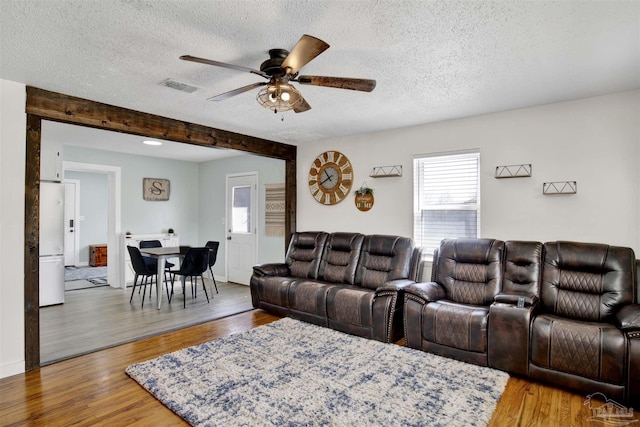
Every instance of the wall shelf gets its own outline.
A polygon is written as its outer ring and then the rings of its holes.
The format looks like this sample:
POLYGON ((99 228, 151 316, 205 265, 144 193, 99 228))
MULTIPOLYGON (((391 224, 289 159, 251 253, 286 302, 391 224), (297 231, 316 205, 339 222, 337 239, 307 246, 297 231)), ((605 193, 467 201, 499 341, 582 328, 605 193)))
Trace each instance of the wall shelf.
POLYGON ((532 177, 532 164, 516 164, 518 165, 513 165, 497 166, 495 172, 495 179, 509 178, 532 177))
POLYGON ((398 177, 402 176, 402 165, 394 165, 390 166, 380 166, 374 167, 371 171, 369 176, 374 178, 389 177, 398 177))
POLYGON ((558 181, 556 182, 547 182, 543 183, 543 194, 546 195, 573 194, 577 193, 577 181, 558 181))

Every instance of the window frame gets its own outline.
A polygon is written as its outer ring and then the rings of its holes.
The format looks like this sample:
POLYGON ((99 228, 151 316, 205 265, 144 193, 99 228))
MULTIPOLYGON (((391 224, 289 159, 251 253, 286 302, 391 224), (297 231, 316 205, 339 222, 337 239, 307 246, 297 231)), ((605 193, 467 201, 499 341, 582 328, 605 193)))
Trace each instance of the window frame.
MULTIPOLYGON (((414 203, 413 212, 413 238, 417 246, 422 247, 422 259, 430 262, 433 258, 433 251, 437 246, 430 248, 424 237, 424 232, 425 228, 423 218, 423 211, 476 211, 476 218, 475 237, 481 236, 481 153, 479 149, 464 150, 421 154, 414 155, 413 160, 413 199, 414 203), (448 203, 432 204, 425 208, 425 203, 420 200, 426 196, 421 186, 421 177, 425 176, 422 172, 424 167, 420 162, 427 159, 454 157, 466 158, 475 158, 476 162, 476 199, 475 203, 448 203)), ((449 238, 462 237, 464 236, 446 236, 442 238, 449 238)))

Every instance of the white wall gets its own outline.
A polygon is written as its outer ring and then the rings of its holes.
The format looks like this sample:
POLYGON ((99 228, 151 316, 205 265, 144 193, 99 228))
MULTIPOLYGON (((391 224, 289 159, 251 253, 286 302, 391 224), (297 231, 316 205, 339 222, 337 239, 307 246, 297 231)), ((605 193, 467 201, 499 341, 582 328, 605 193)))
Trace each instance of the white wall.
MULTIPOLYGON (((198 208, 199 198, 198 163, 150 157, 77 147, 65 145, 63 151, 63 157, 65 161, 116 166, 121 168, 122 174, 121 205, 122 212, 121 221, 122 232, 129 231, 133 234, 155 234, 166 233, 169 228, 173 228, 180 237, 180 244, 196 245, 198 241, 198 208), (144 177, 170 179, 170 197, 168 201, 147 201, 143 199, 142 182, 144 177)), ((49 143, 44 132, 42 144, 49 143)))
POLYGON ((227 174, 235 174, 245 172, 258 172, 258 215, 257 219, 260 230, 258 236, 258 263, 277 262, 283 262, 285 254, 285 248, 284 237, 265 236, 265 184, 285 183, 285 161, 252 155, 244 155, 209 162, 201 163, 199 175, 200 189, 200 229, 201 245, 208 240, 220 241, 220 245, 217 261, 213 268, 215 276, 226 277, 226 253, 225 208, 226 178, 227 174))
POLYGON ((26 85, 0 79, 0 378, 23 372, 25 368, 24 345, 24 202, 26 135, 26 116, 24 111, 26 98, 26 85))
POLYGON ((413 185, 412 160, 415 155, 460 150, 479 149, 481 154, 481 236, 486 237, 546 241, 559 239, 606 243, 631 247, 640 255, 639 199, 640 115, 640 90, 586 99, 389 131, 327 140, 298 146, 298 230, 355 231, 365 233, 381 233, 413 236, 413 185), (308 171, 312 161, 320 153, 329 149, 340 151, 349 157, 354 167, 354 190, 364 181, 375 190, 375 205, 369 212, 359 212, 354 205, 353 196, 336 206, 323 206, 313 199, 306 184, 308 171), (532 163, 533 177, 514 179, 494 179, 495 166, 532 163), (578 190, 576 195, 542 196, 543 181, 577 180, 578 190), (372 178, 368 176, 373 166, 403 165, 403 176, 399 178, 372 178))

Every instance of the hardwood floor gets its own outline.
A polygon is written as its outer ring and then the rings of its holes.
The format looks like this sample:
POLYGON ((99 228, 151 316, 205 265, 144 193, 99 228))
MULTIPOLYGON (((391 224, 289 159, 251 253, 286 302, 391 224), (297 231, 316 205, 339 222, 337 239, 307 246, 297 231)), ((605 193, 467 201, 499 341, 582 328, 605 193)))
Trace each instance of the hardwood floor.
POLYGON ((40 309, 41 364, 44 364, 102 349, 152 335, 173 330, 238 313, 252 309, 249 287, 225 282, 218 282, 219 294, 211 294, 211 288, 207 279, 210 300, 208 304, 200 284, 196 299, 192 299, 187 282, 187 293, 186 308, 183 308, 183 298, 179 283, 174 286, 176 294, 169 305, 165 292, 160 310, 156 309, 157 301, 154 290, 152 299, 146 298, 144 308, 141 304, 142 294, 135 293, 133 300, 130 304, 131 287, 125 291, 106 286, 65 292, 65 304, 56 306, 44 307, 40 309))
MULTIPOLYGON (((64 361, 0 380, 0 424, 4 426, 30 425, 35 426, 91 426, 98 425, 121 426, 183 426, 187 424, 165 407, 125 374, 124 370, 129 365, 189 346, 195 345, 275 321, 280 317, 258 310, 247 312, 212 321, 184 329, 155 336, 64 361)), ((494 426, 581 426, 608 425, 588 420, 592 413, 583 404, 585 396, 511 377, 489 425, 494 426)))

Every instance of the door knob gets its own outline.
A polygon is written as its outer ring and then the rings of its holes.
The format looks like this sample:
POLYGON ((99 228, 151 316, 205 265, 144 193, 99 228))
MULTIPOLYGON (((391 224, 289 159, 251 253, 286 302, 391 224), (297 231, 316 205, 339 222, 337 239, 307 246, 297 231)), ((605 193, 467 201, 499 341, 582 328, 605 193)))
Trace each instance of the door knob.
POLYGON ((232 240, 231 236, 229 236, 228 235, 227 240, 232 240))

